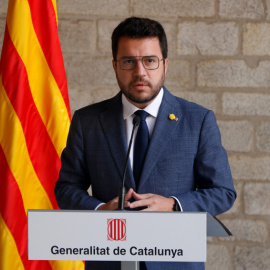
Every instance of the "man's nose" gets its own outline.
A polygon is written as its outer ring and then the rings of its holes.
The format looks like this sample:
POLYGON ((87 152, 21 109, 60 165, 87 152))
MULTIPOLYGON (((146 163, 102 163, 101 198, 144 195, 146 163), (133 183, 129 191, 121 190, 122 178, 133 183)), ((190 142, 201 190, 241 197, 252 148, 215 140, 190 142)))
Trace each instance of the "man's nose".
POLYGON ((135 75, 145 76, 146 75, 146 71, 145 67, 144 67, 141 59, 138 59, 137 62, 136 66, 134 70, 135 75))

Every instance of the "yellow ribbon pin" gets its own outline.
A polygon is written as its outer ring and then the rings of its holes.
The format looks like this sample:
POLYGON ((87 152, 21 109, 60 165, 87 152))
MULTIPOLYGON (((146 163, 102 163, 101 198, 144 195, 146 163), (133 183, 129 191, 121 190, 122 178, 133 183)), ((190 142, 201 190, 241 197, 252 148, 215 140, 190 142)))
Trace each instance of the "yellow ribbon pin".
POLYGON ((177 121, 178 119, 174 114, 170 114, 169 117, 170 120, 174 120, 177 121))

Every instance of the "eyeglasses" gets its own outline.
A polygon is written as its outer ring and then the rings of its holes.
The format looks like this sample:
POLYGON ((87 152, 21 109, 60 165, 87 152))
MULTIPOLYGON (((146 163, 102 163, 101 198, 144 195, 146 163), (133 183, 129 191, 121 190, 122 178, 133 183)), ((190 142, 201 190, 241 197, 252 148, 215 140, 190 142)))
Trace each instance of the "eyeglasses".
POLYGON ((136 57, 132 56, 125 56, 127 57, 122 57, 117 61, 115 61, 120 63, 120 68, 123 70, 132 70, 136 67, 137 63, 138 60, 141 60, 143 65, 145 69, 150 70, 154 70, 159 68, 159 62, 165 59, 160 59, 156 56, 145 56, 141 57, 141 59, 137 59, 136 57))

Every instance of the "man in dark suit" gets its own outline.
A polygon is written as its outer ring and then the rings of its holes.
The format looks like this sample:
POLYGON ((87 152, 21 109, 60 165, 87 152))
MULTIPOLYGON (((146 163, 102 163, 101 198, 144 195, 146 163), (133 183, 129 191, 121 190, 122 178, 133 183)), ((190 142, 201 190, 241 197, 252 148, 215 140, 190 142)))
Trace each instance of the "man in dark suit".
MULTIPOLYGON (((166 36, 162 26, 158 22, 148 19, 131 17, 120 23, 114 31, 112 36, 113 66, 119 86, 121 91, 114 97, 99 103, 91 105, 76 111, 73 117, 66 147, 62 154, 62 165, 59 177, 55 189, 56 198, 60 208, 65 209, 108 210, 115 210, 118 206, 118 196, 127 150, 132 128, 132 121, 138 109, 146 111, 146 122, 141 122, 139 127, 135 131, 135 138, 138 129, 142 126, 146 127, 150 140, 147 145, 147 151, 143 158, 143 167, 138 169, 137 162, 136 138, 132 145, 129 165, 127 171, 125 185, 128 191, 126 195, 125 208, 130 209, 143 209, 143 211, 205 211, 214 216, 226 211, 231 207, 236 197, 226 153, 221 143, 220 132, 213 112, 195 104, 174 96, 163 86, 168 65, 166 36), (88 195, 87 189, 92 186, 92 196, 88 195)), ((146 262, 141 264, 141 269, 204 269, 204 263, 146 262)), ((120 269, 120 262, 86 262, 86 269, 120 269)))

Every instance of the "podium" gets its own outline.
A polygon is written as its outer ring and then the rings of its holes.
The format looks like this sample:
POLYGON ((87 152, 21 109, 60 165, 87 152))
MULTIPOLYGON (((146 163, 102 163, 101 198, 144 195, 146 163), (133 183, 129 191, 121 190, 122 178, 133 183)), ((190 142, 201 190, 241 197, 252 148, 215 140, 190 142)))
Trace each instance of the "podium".
POLYGON ((212 236, 227 237, 231 235, 228 229, 220 222, 209 214, 204 212, 195 213, 187 212, 146 212, 124 211, 77 211, 55 210, 28 210, 28 256, 30 260, 69 260, 122 261, 121 265, 122 269, 139 269, 139 261, 171 261, 194 262, 206 262, 206 236, 212 236))

